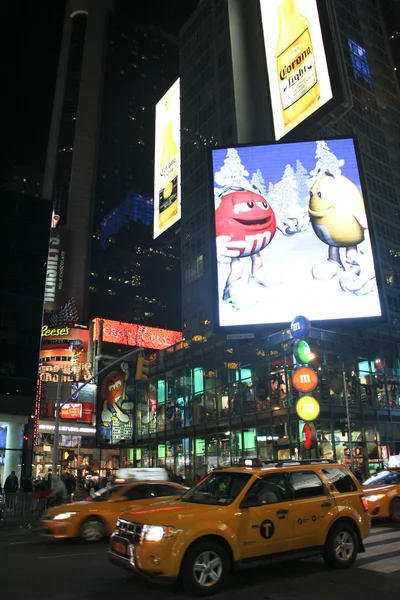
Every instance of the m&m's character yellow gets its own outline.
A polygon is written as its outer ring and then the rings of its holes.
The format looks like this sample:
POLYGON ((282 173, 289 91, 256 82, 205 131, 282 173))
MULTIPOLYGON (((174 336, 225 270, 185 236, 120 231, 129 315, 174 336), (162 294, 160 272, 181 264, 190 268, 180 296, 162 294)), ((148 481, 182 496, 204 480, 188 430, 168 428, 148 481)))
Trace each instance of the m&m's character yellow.
POLYGON ((311 224, 317 237, 328 246, 328 261, 315 265, 312 270, 313 279, 328 281, 339 274, 339 282, 343 291, 363 295, 374 290, 376 286, 376 280, 373 265, 372 254, 369 261, 364 259, 358 246, 365 240, 369 240, 367 220, 363 198, 357 186, 349 179, 342 175, 334 176, 329 173, 325 173, 314 183, 310 191, 309 212, 311 224), (345 260, 344 265, 340 252, 340 248, 344 248, 345 260))

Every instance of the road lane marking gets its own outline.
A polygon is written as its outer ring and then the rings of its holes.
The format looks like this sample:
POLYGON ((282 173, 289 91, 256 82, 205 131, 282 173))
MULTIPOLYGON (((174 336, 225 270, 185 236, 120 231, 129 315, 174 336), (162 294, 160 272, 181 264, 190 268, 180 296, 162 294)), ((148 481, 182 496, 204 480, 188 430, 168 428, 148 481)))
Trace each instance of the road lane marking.
POLYGON ((6 544, 9 545, 17 545, 32 544, 32 541, 23 541, 21 542, 13 542, 6 544))
MULTIPOLYGON (((366 548, 366 551, 363 558, 367 559, 374 556, 377 556, 400 551, 400 542, 396 542, 389 545, 388 544, 384 545, 371 547, 366 548)), ((400 569, 400 564, 399 567, 400 569)))
POLYGON ((367 538, 364 542, 366 546, 379 542, 391 539, 392 538, 398 538, 400 541, 400 531, 395 530, 388 533, 379 533, 379 535, 371 536, 367 538))
POLYGON ((367 564, 363 565, 360 565, 359 569, 370 570, 376 572, 384 573, 389 574, 394 572, 399 571, 400 567, 399 562, 399 558, 397 557, 390 558, 384 559, 367 564))
POLYGON ((85 552, 87 553, 82 553, 68 554, 58 555, 44 556, 38 557, 39 561, 41 559, 50 559, 65 558, 77 556, 99 555, 105 555, 105 553, 103 552, 85 552))
POLYGON ((396 532, 400 534, 400 530, 396 528, 384 528, 382 527, 377 529, 371 530, 371 531, 370 535, 367 537, 375 537, 382 534, 386 532, 387 533, 392 532, 396 532))

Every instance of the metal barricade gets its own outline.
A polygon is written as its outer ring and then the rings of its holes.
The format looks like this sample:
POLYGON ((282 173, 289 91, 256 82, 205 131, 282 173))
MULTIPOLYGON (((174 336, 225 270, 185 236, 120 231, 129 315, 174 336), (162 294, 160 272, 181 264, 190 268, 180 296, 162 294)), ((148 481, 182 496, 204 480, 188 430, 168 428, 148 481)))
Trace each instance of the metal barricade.
POLYGON ((2 517, 4 521, 13 521, 22 525, 26 525, 39 522, 42 515, 47 507, 47 498, 35 499, 32 493, 18 493, 8 493, 4 495, 4 505, 2 517))

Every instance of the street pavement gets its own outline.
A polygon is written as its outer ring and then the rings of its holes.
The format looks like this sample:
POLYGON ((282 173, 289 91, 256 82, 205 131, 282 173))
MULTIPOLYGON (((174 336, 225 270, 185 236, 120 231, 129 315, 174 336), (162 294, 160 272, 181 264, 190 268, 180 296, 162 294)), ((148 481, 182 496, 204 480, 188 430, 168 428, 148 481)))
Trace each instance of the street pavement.
MULTIPOLYGON (((107 543, 88 545, 75 541, 61 541, 44 539, 36 532, 25 529, 10 531, 2 529, 0 533, 0 597, 5 600, 130 600, 148 600, 152 598, 159 600, 193 600, 177 586, 161 586, 137 579, 126 572, 110 564, 106 556, 107 543)), ((400 526, 384 521, 373 526, 372 534, 367 540, 367 552, 360 555, 352 569, 344 571, 330 570, 321 559, 311 559, 243 571, 232 576, 227 589, 217 596, 217 600, 248 600, 249 596, 255 600, 377 600, 400 600, 400 526)))

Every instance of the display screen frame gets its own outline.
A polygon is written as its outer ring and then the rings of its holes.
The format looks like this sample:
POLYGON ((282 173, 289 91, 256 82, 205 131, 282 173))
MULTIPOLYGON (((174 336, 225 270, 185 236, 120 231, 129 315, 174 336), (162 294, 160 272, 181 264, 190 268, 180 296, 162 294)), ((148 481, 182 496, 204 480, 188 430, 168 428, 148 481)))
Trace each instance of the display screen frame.
POLYGON ((376 283, 381 315, 344 318, 320 319, 313 319, 312 314, 306 315, 315 327, 326 329, 330 327, 338 327, 345 329, 378 325, 387 321, 387 309, 383 289, 382 274, 377 254, 377 239, 372 216, 371 204, 369 198, 359 144, 357 136, 328 136, 306 139, 301 142, 290 140, 285 137, 283 140, 253 144, 238 144, 222 145, 209 150, 209 175, 210 196, 211 200, 209 205, 210 215, 210 233, 211 281, 213 301, 213 312, 214 332, 221 334, 229 334, 252 333, 259 334, 264 331, 269 333, 287 328, 292 320, 298 313, 294 303, 293 314, 288 320, 279 320, 275 322, 250 324, 221 324, 219 307, 222 300, 219 296, 218 263, 217 259, 215 206, 214 191, 215 187, 213 157, 215 152, 232 148, 239 149, 265 147, 276 147, 298 143, 315 143, 319 141, 334 142, 342 140, 351 140, 354 145, 354 151, 358 170, 358 174, 368 222, 368 228, 376 278, 376 283))

